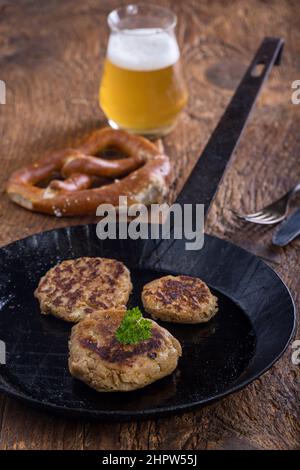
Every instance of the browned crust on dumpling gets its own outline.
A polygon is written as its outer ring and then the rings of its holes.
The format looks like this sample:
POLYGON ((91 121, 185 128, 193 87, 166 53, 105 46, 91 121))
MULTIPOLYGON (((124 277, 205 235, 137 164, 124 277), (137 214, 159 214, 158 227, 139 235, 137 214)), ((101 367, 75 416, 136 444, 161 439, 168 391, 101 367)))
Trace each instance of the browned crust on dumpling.
POLYGON ((207 285, 201 279, 188 276, 175 276, 169 275, 153 281, 144 286, 142 294, 142 299, 145 310, 154 318, 160 319, 165 321, 183 323, 199 323, 208 321, 218 312, 217 299, 211 292, 207 285))
POLYGON ((122 344, 115 338, 115 333, 125 313, 123 309, 111 309, 111 310, 95 312, 73 327, 69 344, 70 355, 69 360, 69 370, 72 375, 98 391, 127 391, 141 388, 173 372, 177 365, 178 359, 181 354, 181 347, 179 342, 166 330, 158 325, 152 320, 152 336, 147 340, 142 341, 137 344, 122 344))
POLYGON ((76 322, 82 320, 87 315, 96 310, 126 306, 132 287, 129 271, 125 265, 119 261, 113 259, 103 258, 82 257, 77 259, 67 260, 53 267, 42 277, 34 294, 40 303, 41 313, 46 314, 52 314, 57 317, 67 321, 76 322))

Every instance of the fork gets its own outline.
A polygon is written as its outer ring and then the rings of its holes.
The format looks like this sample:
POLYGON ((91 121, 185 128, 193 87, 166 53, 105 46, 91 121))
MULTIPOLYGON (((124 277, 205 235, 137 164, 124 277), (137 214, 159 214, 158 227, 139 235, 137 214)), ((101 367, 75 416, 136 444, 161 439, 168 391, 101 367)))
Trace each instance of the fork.
POLYGON ((300 183, 298 183, 285 194, 280 198, 269 205, 266 206, 259 211, 255 213, 244 214, 233 213, 238 217, 242 219, 253 223, 266 225, 271 224, 275 224, 283 220, 286 216, 289 208, 289 204, 291 199, 296 193, 300 191, 300 183))

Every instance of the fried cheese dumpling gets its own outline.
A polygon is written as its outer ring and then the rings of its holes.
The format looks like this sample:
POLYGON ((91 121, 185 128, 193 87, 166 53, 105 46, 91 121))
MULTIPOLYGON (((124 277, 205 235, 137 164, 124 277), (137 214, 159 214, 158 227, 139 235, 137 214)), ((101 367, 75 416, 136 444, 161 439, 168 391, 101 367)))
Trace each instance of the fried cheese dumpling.
POLYGON ((136 344, 124 344, 118 341, 116 333, 127 311, 120 309, 111 309, 93 313, 77 324, 73 326, 69 343, 69 368, 71 375, 80 380, 99 392, 126 391, 136 390, 172 373, 177 366, 179 356, 181 356, 181 347, 179 342, 166 330, 153 321, 149 320, 151 327, 151 337, 136 344))
POLYGON ((132 289, 130 273, 126 266, 119 261, 113 259, 103 258, 82 257, 77 259, 67 260, 53 267, 42 277, 34 294, 39 301, 42 314, 52 314, 57 317, 66 321, 77 322, 81 320, 91 313, 96 310, 107 309, 114 307, 125 307, 132 289))
POLYGON ((150 282, 144 286, 142 293, 142 300, 145 310, 154 318, 169 322, 184 323, 200 323, 209 321, 218 311, 217 298, 213 295, 208 287, 203 281, 198 278, 180 275, 176 276, 169 275, 150 282))

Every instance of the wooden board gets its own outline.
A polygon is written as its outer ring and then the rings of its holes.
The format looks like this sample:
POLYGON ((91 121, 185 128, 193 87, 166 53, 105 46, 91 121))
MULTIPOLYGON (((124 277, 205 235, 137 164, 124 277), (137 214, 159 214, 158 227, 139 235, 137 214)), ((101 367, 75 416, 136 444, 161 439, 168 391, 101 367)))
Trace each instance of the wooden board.
MULTIPOLYGON (((172 159, 176 173, 176 181, 169 198, 174 199, 222 113, 253 54, 264 36, 284 36, 286 44, 282 66, 274 71, 259 101, 210 212, 206 228, 208 232, 236 243, 261 256, 276 269, 289 286, 298 304, 300 293, 300 238, 284 250, 271 245, 272 229, 252 226, 236 220, 230 210, 250 211, 272 200, 300 180, 299 150, 300 106, 291 105, 291 82, 300 77, 300 12, 298 2, 281 0, 265 2, 256 0, 216 1, 161 1, 155 3, 170 6, 179 16, 178 34, 190 96, 189 104, 175 130, 164 141, 165 148, 172 159)), ((5 183, 9 174, 21 165, 37 158, 46 151, 72 145, 80 141, 86 133, 104 123, 104 117, 99 108, 97 96, 107 37, 106 14, 124 1, 90 0, 8 1, 0 0, 0 79, 5 81, 7 88, 6 105, 0 105, 0 156, 1 160, 0 183, 1 197, 0 201, 1 245, 30 234, 50 228, 85 222, 89 219, 58 219, 25 211, 9 202, 4 193, 5 183)), ((2 396, 0 400, 0 449, 294 449, 300 447, 299 385, 300 367, 291 363, 291 345, 283 357, 268 373, 244 390, 218 403, 185 415, 137 423, 118 424, 88 423, 67 420, 38 412, 14 400, 2 396)))

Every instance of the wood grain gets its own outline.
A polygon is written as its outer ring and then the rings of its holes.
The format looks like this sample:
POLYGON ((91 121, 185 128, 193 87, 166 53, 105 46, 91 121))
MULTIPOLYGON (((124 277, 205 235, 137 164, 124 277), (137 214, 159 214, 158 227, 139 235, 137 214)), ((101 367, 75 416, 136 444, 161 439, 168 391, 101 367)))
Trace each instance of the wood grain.
MULTIPOLYGON (((231 210, 248 211, 267 203, 300 180, 300 106, 291 105, 291 81, 300 78, 300 10, 298 1, 279 0, 275 1, 244 0, 226 1, 155 1, 171 7, 179 16, 178 34, 190 96, 189 104, 175 130, 165 140, 164 144, 175 166, 176 183, 169 196, 174 199, 222 113, 253 54, 264 36, 283 36, 287 42, 282 66, 274 71, 263 92, 210 212, 206 227, 208 232, 234 242, 261 256, 276 269, 289 286, 298 305, 300 300, 300 238, 287 248, 274 248, 271 244, 272 230, 244 224, 233 217, 231 210)), ((43 152, 77 143, 89 131, 103 124, 104 119, 97 102, 98 88, 107 39, 106 14, 124 1, 90 0, 8 1, 0 0, 0 79, 7 83, 7 105, 0 105, 1 153, 0 189, 1 244, 50 228, 85 222, 88 219, 59 219, 28 212, 12 204, 3 193, 8 175, 22 164, 38 158, 43 152)), ((291 363, 292 350, 290 346, 284 356, 269 372, 242 391, 215 404, 185 415, 136 423, 118 424, 91 423, 64 419, 30 409, 26 405, 4 396, 0 399, 0 449, 295 449, 300 447, 299 379, 300 367, 291 363)))

